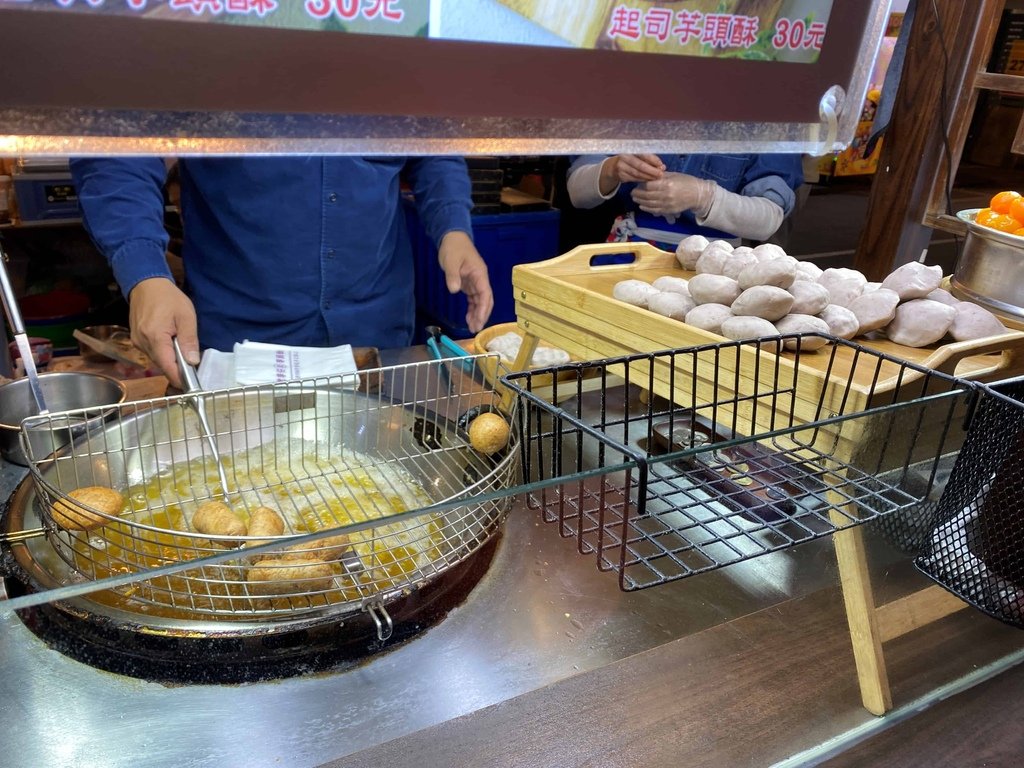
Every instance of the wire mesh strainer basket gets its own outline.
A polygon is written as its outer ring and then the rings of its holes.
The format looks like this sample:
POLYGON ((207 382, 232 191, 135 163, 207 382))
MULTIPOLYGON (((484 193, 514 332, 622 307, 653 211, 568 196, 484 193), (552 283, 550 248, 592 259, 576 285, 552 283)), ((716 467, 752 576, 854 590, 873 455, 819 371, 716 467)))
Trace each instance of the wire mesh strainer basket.
MULTIPOLYGON (((104 422, 54 454, 28 455, 46 536, 75 579, 95 582, 128 574, 140 574, 126 586, 94 594, 91 598, 157 616, 225 620, 285 620, 304 614, 339 614, 381 606, 463 561, 491 538, 509 508, 508 489, 519 475, 516 431, 506 448, 488 456, 470 448, 466 431, 469 421, 483 411, 498 411, 499 399, 478 370, 481 359, 470 356, 457 366, 442 360, 363 371, 360 375, 237 388, 201 394, 229 487, 223 494, 212 452, 201 433, 189 395, 131 403, 103 410, 104 422), (197 510, 211 501, 223 501, 232 517, 226 527, 197 526, 197 510), (280 522, 277 532, 249 535, 257 508, 268 508, 280 522), (79 489, 115 489, 123 500, 114 509, 102 509, 79 489)), ((97 416, 96 412, 78 411, 37 416, 22 424, 25 434, 56 429, 97 416)))
POLYGON ((565 536, 575 538, 580 552, 594 557, 599 569, 616 572, 623 590, 640 589, 701 573, 831 534, 837 530, 919 506, 933 494, 940 467, 954 457, 965 437, 965 421, 977 392, 974 385, 838 339, 819 351, 775 355, 776 341, 754 343, 729 342, 510 374, 503 380, 519 394, 526 480, 570 479, 565 483, 532 491, 527 500, 565 536), (553 405, 533 392, 534 377, 555 374, 553 405))

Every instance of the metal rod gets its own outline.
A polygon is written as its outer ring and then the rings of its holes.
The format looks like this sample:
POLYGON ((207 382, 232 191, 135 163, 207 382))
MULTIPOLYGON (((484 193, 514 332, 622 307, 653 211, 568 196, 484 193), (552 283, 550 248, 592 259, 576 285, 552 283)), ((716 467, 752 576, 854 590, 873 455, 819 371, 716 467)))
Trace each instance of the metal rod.
POLYGON ((218 473, 218 476, 225 498, 228 494, 228 484, 218 448, 207 418, 204 397, 200 394, 201 388, 194 367, 186 361, 176 336, 172 341, 179 370, 181 375, 185 393, 190 396, 190 402, 195 410, 199 421, 201 430, 214 459, 218 473))
POLYGON ((34 359, 16 297, 6 268, 7 256, 0 242, 0 286, 5 312, 13 333, 15 342, 20 352, 31 392, 36 403, 40 415, 48 413, 44 398, 39 381, 34 359))

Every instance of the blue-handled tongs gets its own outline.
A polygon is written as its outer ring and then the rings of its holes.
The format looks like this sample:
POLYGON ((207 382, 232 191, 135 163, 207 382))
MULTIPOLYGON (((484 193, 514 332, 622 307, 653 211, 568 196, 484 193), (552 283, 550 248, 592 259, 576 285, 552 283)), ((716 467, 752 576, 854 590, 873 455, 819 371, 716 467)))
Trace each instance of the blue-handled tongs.
MULTIPOLYGON (((432 354, 437 359, 466 358, 472 355, 444 333, 440 327, 428 324, 425 328, 427 335, 426 343, 432 354)), ((464 370, 472 373, 475 367, 475 360, 462 360, 461 363, 464 370)))

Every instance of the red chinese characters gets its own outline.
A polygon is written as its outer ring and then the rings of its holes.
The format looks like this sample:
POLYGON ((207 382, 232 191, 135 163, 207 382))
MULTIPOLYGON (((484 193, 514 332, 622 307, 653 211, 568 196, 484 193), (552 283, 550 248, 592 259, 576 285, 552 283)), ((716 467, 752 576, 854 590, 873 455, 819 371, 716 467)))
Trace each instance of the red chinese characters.
MULTIPOLYGON (((664 44, 672 38, 682 46, 696 40, 706 47, 721 49, 749 49, 757 45, 762 34, 762 17, 727 13, 703 13, 693 10, 674 11, 663 7, 636 8, 626 4, 618 4, 613 9, 606 34, 608 38, 635 41, 648 39, 664 44)), ((771 43, 775 49, 821 49, 826 27, 825 23, 783 18, 776 21, 771 43)), ((322 5, 328 5, 330 0, 307 0, 322 5)), ((766 26, 763 33, 766 37, 772 34, 771 28, 766 26)))
POLYGON ((780 49, 799 50, 808 49, 821 50, 826 29, 826 25, 821 22, 807 22, 801 19, 793 19, 783 18, 776 21, 775 34, 772 39, 773 48, 780 49))
POLYGON ((307 14, 315 19, 322 20, 334 15, 343 20, 351 21, 360 16, 368 20, 381 19, 388 22, 395 23, 402 21, 405 15, 404 11, 399 6, 400 0, 305 0, 305 9, 307 14))
POLYGON ((668 9, 652 8, 647 11, 644 17, 644 34, 661 42, 665 42, 671 33, 672 27, 673 13, 668 9))
POLYGON ((188 9, 195 15, 200 15, 207 12, 218 15, 224 11, 222 0, 169 0, 169 7, 172 9, 188 9))
POLYGON ((224 0, 226 13, 243 14, 256 13, 260 18, 278 9, 278 5, 277 0, 224 0))
POLYGON ((685 45, 693 39, 700 39, 703 27, 703 14, 698 11, 679 11, 676 15, 676 25, 672 31, 672 35, 677 38, 681 45, 685 45))
POLYGON ((639 40, 641 36, 641 11, 637 9, 631 9, 620 5, 613 10, 608 34, 610 38, 621 37, 633 40, 639 40))

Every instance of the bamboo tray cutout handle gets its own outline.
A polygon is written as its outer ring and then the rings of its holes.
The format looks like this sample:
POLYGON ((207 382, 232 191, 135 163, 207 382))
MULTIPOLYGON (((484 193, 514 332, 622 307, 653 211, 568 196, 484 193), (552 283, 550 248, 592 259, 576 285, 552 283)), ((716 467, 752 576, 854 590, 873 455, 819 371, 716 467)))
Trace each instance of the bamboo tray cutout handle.
POLYGON ((1016 331, 979 340, 960 342, 944 346, 919 364, 925 367, 949 375, 955 375, 963 379, 990 381, 1010 378, 1024 373, 1024 332, 1016 331), (1002 354, 999 361, 993 365, 966 372, 955 373, 961 362, 968 358, 996 353, 1002 354))
POLYGON ((605 243, 581 245, 561 255, 545 261, 514 266, 514 270, 539 271, 546 275, 571 274, 579 274, 586 271, 621 270, 625 268, 639 269, 662 266, 668 261, 675 265, 675 253, 661 250, 645 242, 625 242, 623 243, 605 243), (634 261, 627 263, 593 264, 595 260, 614 255, 632 255, 634 261), (537 270, 541 265, 544 270, 537 270))

